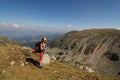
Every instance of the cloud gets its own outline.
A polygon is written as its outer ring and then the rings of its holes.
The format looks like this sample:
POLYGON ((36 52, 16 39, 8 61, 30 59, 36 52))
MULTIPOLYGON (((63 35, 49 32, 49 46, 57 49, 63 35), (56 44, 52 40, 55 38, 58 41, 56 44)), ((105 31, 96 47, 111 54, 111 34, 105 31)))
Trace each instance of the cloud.
POLYGON ((28 25, 13 23, 15 24, 7 23, 3 22, 5 23, 0 23, 0 27, 1 29, 10 30, 8 29, 13 30, 20 30, 24 31, 24 30, 28 31, 32 31, 30 30, 34 31, 38 32, 36 31, 43 32, 68 32, 74 30, 78 30, 78 28, 73 26, 74 25, 68 24, 70 25, 61 26, 57 26, 51 25, 53 26, 49 25, 28 25))
POLYGON ((13 24, 14 29, 15 28, 19 28, 20 26, 17 24, 13 24))
POLYGON ((66 26, 70 28, 73 26, 69 24, 69 25, 66 26))
POLYGON ((80 30, 80 28, 72 25, 70 24, 66 26, 66 31, 71 31, 76 30, 80 30))
POLYGON ((12 24, 3 22, 4 23, 0 23, 0 28, 5 28, 14 29, 26 27, 22 24, 15 24, 17 23, 12 24))
POLYGON ((116 27, 114 28, 120 30, 120 27, 116 27))

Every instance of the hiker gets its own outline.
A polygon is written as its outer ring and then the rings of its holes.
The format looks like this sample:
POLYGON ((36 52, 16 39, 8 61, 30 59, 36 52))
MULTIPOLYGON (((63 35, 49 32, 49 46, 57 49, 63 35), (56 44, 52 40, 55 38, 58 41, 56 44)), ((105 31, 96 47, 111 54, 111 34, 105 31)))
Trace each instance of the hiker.
POLYGON ((43 64, 44 52, 46 48, 46 44, 47 38, 45 37, 43 37, 41 41, 41 42, 36 43, 35 48, 36 49, 32 51, 32 53, 36 53, 37 51, 39 54, 39 62, 38 60, 39 64, 39 67, 42 68, 43 68, 43 64))

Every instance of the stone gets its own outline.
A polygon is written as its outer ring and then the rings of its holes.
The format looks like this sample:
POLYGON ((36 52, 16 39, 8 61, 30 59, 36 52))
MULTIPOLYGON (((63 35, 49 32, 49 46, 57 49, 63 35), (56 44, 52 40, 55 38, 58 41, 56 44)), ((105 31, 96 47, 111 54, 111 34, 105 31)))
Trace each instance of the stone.
POLYGON ((24 66, 24 62, 23 64, 22 62, 20 66, 24 66))
POLYGON ((50 56, 48 54, 44 54, 43 63, 44 64, 49 64, 50 62, 50 56))
POLYGON ((12 67, 15 63, 15 61, 11 61, 10 66, 12 67))
POLYGON ((90 68, 86 66, 85 69, 85 71, 91 73, 96 72, 90 68))
POLYGON ((3 74, 7 71, 3 70, 2 73, 3 74))

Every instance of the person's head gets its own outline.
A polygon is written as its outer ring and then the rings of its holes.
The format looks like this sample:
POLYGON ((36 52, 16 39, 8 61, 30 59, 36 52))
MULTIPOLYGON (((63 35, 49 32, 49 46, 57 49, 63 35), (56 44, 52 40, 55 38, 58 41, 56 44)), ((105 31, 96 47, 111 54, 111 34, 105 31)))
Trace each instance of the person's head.
POLYGON ((46 43, 47 39, 48 38, 44 37, 42 38, 42 42, 46 43))

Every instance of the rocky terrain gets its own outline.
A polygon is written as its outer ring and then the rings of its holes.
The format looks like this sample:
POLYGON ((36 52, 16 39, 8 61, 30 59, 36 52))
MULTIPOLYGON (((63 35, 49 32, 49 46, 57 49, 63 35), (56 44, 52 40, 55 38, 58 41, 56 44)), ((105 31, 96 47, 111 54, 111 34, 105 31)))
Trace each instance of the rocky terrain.
POLYGON ((95 73, 93 74, 88 73, 82 70, 78 70, 78 69, 68 64, 66 64, 53 60, 55 59, 50 60, 50 58, 48 54, 45 54, 44 64, 45 63, 46 63, 44 69, 41 69, 37 67, 36 63, 38 59, 38 54, 33 54, 31 53, 31 49, 27 47, 23 47, 19 45, 14 41, 5 37, 0 37, 0 80, 69 80, 73 79, 75 80, 79 79, 84 80, 88 80, 88 78, 90 78, 89 80, 94 80, 100 78, 98 74, 95 73), (51 60, 51 64, 50 62, 51 60))
POLYGON ((18 45, 18 43, 12 40, 5 37, 0 37, 0 80, 119 80, 120 78, 120 77, 116 77, 101 75, 95 72, 89 72, 88 69, 90 68, 86 67, 86 69, 78 68, 67 63, 63 63, 63 62, 56 61, 56 59, 53 55, 52 53, 57 51, 59 50, 52 49, 48 49, 46 53, 50 53, 49 54, 45 54, 44 64, 45 62, 45 64, 43 69, 40 69, 36 64, 38 60, 38 54, 35 54, 31 53, 31 48, 27 47, 24 47, 20 45, 18 45))
POLYGON ((72 31, 58 38, 51 42, 50 47, 52 48, 56 48, 56 47, 62 50, 62 51, 57 53, 56 56, 58 60, 67 62, 69 63, 77 66, 80 67, 80 65, 86 65, 90 67, 96 71, 103 74, 112 75, 120 75, 120 30, 112 29, 89 29, 91 30, 76 31, 72 31))

